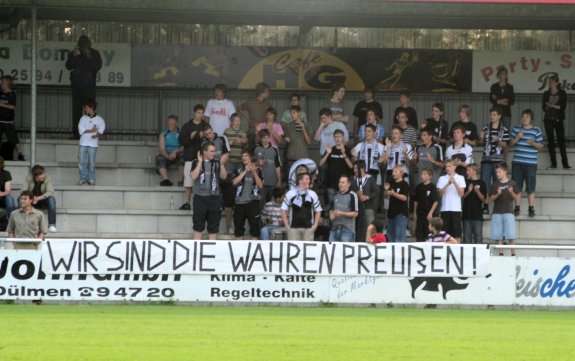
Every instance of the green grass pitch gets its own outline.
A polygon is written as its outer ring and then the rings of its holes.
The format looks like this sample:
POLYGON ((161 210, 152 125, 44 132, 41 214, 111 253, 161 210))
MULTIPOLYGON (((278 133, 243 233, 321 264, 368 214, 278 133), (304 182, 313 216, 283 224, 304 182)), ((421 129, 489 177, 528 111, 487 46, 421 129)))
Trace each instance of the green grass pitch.
POLYGON ((575 312, 386 308, 332 308, 258 307, 191 307, 167 305, 84 305, 0 305, 0 361, 25 360, 104 360, 108 361, 149 360, 360 360, 571 360, 575 357, 575 312))

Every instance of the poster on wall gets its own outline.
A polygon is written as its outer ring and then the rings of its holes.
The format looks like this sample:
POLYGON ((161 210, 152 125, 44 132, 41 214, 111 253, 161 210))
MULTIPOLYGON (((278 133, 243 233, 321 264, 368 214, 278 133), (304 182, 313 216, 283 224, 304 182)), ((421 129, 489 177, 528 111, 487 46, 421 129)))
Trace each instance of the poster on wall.
MULTIPOLYGON (((70 71, 66 69, 65 65, 69 51, 77 46, 75 42, 38 42, 36 79, 39 85, 70 85, 70 71)), ((96 43, 91 46, 100 52, 102 60, 102 67, 97 77, 97 86, 110 86, 129 87, 131 83, 131 73, 130 69, 131 61, 131 44, 109 43, 96 43)), ((14 79, 16 84, 30 84, 32 79, 31 68, 32 50, 30 41, 3 41, 0 47, 0 75, 11 75, 14 79)))
POLYGON ((516 51, 474 51, 473 56, 473 92, 489 92, 492 84, 497 82, 497 70, 501 67, 508 68, 508 82, 513 85, 515 93, 542 93, 549 88, 548 80, 551 75, 558 75, 563 89, 571 93, 575 92, 575 52, 516 51))
POLYGON ((575 306, 575 260, 568 258, 552 258, 532 257, 518 259, 516 266, 516 301, 518 305, 535 306, 575 306))
POLYGON ((355 49, 348 48, 326 49, 310 49, 275 47, 264 47, 184 46, 136 44, 132 50, 132 84, 136 86, 158 86, 204 88, 211 88, 218 83, 224 83, 232 88, 253 89, 258 82, 265 82, 275 89, 318 91, 330 90, 334 84, 343 84, 351 91, 362 91, 367 86, 374 87, 380 91, 395 92, 406 89, 416 92, 470 92, 471 85, 472 52, 464 50, 449 50, 355 49))

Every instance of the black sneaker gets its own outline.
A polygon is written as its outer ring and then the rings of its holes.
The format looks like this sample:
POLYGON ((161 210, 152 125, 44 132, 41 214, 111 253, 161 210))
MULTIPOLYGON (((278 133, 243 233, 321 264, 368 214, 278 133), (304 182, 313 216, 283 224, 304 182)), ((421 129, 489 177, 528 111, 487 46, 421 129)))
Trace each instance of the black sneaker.
POLYGON ((528 212, 529 217, 535 217, 535 214, 534 207, 529 207, 529 212, 528 210, 529 214, 528 212))
POLYGON ((173 184, 170 180, 166 179, 160 182, 160 186, 172 186, 173 184))
POLYGON ((546 169, 551 170, 557 169, 557 165, 551 165, 546 169))
POLYGON ((189 203, 186 203, 182 205, 179 209, 180 210, 191 210, 191 207, 189 203))
POLYGON ((572 169, 572 167, 571 166, 567 164, 568 165, 564 165, 563 168, 563 169, 568 170, 572 169))
POLYGON ((488 215, 489 213, 489 208, 487 204, 484 204, 483 209, 483 214, 488 215))
POLYGON ((17 161, 25 161, 25 158, 22 153, 18 153, 17 159, 19 160, 17 161))
POLYGON ((515 206, 514 210, 514 214, 515 216, 519 216, 520 214, 520 206, 515 206))

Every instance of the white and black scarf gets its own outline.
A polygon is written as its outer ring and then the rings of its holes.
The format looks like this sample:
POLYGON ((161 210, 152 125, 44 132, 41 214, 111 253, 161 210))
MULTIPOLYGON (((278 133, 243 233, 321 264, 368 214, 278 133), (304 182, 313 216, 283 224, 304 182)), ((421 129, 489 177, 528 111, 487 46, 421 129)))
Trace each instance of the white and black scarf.
MULTIPOLYGON (((260 198, 260 192, 259 188, 258 188, 255 180, 255 176, 252 175, 253 179, 252 184, 252 190, 251 194, 252 196, 252 200, 259 200, 260 198)), ((242 182, 238 184, 236 192, 236 200, 241 197, 243 191, 245 180, 246 182, 247 173, 246 175, 242 180, 242 182)), ((245 168, 246 167, 242 166, 238 168, 238 173, 240 173, 244 171, 245 168)))
POLYGON ((206 182, 205 171, 205 167, 206 163, 211 163, 211 176, 210 183, 211 191, 212 195, 218 195, 218 180, 217 173, 219 173, 219 162, 215 160, 210 161, 203 161, 201 166, 202 166, 200 174, 200 184, 202 189, 205 189, 206 182))

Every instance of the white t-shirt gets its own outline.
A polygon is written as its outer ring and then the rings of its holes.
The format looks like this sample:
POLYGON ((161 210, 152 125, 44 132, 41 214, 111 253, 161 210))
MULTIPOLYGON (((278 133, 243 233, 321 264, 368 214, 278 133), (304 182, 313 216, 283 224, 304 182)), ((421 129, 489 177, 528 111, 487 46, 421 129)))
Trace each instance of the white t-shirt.
POLYGON ((343 131, 344 135, 344 143, 348 143, 347 142, 349 138, 349 134, 345 124, 337 121, 333 121, 333 122, 323 128, 321 132, 320 145, 320 156, 324 156, 327 145, 335 146, 335 140, 333 136, 334 131, 339 130, 343 131))
POLYGON ((78 129, 80 136, 80 140, 79 145, 82 146, 94 147, 98 147, 99 143, 99 137, 93 138, 91 137, 96 133, 86 133, 87 130, 91 130, 96 126, 98 133, 103 134, 105 130, 105 122, 103 118, 98 115, 91 117, 87 115, 83 115, 80 120, 78 125, 78 129))
POLYGON ((469 144, 465 144, 459 148, 455 148, 455 145, 453 144, 446 149, 445 155, 445 159, 460 159, 464 163, 468 165, 474 163, 473 158, 473 148, 469 144))
MULTIPOLYGON (((447 188, 445 192, 442 197, 441 207, 440 211, 443 212, 449 211, 452 212, 462 212, 462 198, 459 194, 454 184, 450 184, 447 188)), ((449 179, 449 175, 445 175, 438 178, 437 188, 438 190, 444 188, 448 183, 449 179)), ((465 189, 466 183, 464 177, 455 173, 454 179, 459 187, 465 189)))
POLYGON ((209 123, 212 127, 214 132, 218 134, 223 135, 226 129, 230 127, 230 116, 236 112, 233 102, 227 99, 220 100, 214 99, 210 99, 207 104, 204 115, 209 117, 209 123))

